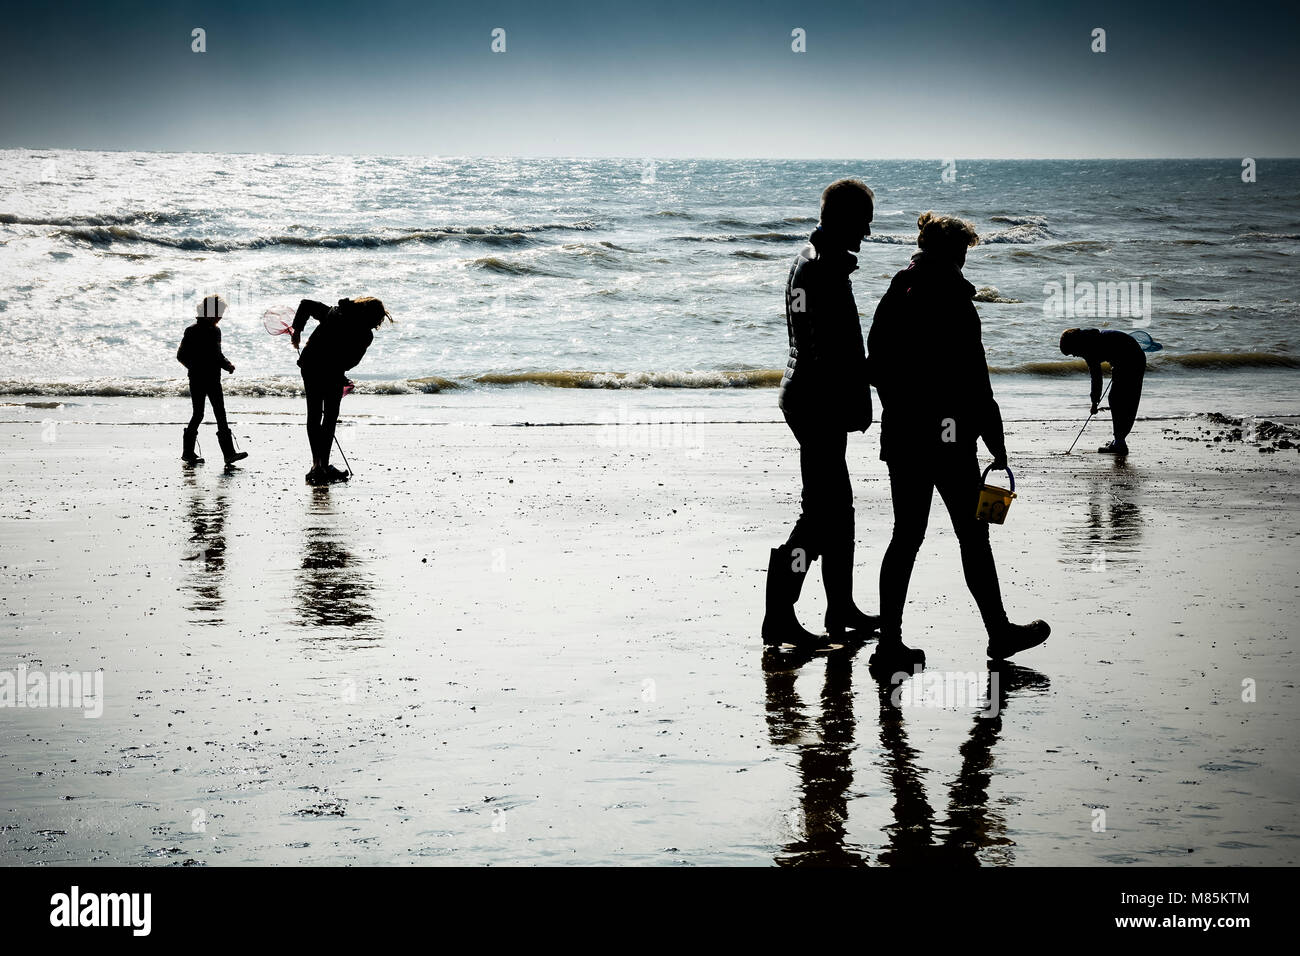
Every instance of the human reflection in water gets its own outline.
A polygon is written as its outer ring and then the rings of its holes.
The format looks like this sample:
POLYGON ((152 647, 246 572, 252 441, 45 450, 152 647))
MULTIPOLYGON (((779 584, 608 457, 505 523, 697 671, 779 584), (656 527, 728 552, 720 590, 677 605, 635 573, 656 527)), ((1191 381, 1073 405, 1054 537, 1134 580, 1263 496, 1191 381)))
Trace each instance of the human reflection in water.
POLYGON ((225 569, 225 526, 228 512, 227 489, 228 475, 219 475, 216 489, 209 491, 201 485, 193 471, 185 473, 184 480, 188 495, 186 518, 190 532, 182 551, 182 559, 188 565, 183 579, 192 596, 185 607, 192 615, 190 623, 198 625, 213 625, 222 623, 224 600, 222 589, 225 569))
POLYGON ((826 671, 821 697, 821 710, 815 726, 809 720, 795 686, 801 664, 811 659, 811 652, 791 654, 772 649, 764 655, 767 723, 773 746, 796 751, 800 781, 800 810, 791 814, 788 823, 796 838, 785 846, 775 862, 789 866, 864 866, 868 859, 860 849, 846 845, 847 793, 853 781, 852 755, 855 747, 852 678, 855 645, 848 645, 844 651, 826 656, 826 671))
MULTIPOLYGON (((880 765, 893 798, 892 821, 885 829, 885 842, 875 862, 895 866, 938 865, 981 865, 981 853, 989 863, 1010 863, 1015 843, 1007 834, 1003 815, 988 807, 994 748, 1002 730, 1001 716, 1012 697, 1024 692, 1042 693, 1050 686, 1046 677, 1031 669, 1003 662, 991 665, 983 687, 986 701, 996 696, 996 716, 974 716, 972 729, 959 751, 963 761, 956 777, 948 786, 948 816, 939 822, 927 798, 924 768, 917 765, 918 753, 908 742, 904 709, 893 705, 894 683, 878 680, 880 765)), ((800 810, 790 822, 797 838, 783 847, 775 862, 787 866, 859 866, 870 862, 866 849, 847 842, 848 792, 853 782, 854 730, 851 651, 827 656, 821 715, 815 724, 808 718, 795 687, 800 662, 772 650, 764 661, 769 735, 774 747, 797 751, 800 777, 800 810)))
MULTIPOLYGON (((302 626, 316 628, 346 628, 353 632, 350 637, 367 639, 375 636, 370 633, 376 620, 371 602, 372 581, 363 564, 348 547, 330 498, 330 488, 326 486, 313 487, 304 532, 303 549, 296 590, 298 622, 302 626)), ((336 636, 322 633, 321 637, 336 636)))
POLYGON ((1143 525, 1140 505, 1144 484, 1143 474, 1120 457, 1110 467, 1086 476, 1087 510, 1083 525, 1068 523, 1063 526, 1062 543, 1069 563, 1082 564, 1093 570, 1105 570, 1108 564, 1126 564, 1140 547, 1143 525))

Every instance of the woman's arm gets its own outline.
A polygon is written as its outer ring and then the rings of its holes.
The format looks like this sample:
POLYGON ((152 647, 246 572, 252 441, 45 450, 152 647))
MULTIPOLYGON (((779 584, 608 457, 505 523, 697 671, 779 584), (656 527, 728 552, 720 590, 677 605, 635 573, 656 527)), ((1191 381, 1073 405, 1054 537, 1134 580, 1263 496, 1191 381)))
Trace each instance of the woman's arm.
POLYGON ((291 340, 296 349, 299 344, 300 336, 309 318, 313 318, 322 323, 329 312, 330 307, 320 302, 304 299, 299 304, 292 326, 291 340))
POLYGON ((969 327, 973 332, 973 338, 970 348, 971 399, 978 410, 977 418, 979 434, 993 458, 995 468, 1005 468, 1007 463, 1004 427, 999 407, 993 392, 986 354, 982 341, 982 331, 978 311, 972 302, 964 301, 965 308, 969 310, 969 327))

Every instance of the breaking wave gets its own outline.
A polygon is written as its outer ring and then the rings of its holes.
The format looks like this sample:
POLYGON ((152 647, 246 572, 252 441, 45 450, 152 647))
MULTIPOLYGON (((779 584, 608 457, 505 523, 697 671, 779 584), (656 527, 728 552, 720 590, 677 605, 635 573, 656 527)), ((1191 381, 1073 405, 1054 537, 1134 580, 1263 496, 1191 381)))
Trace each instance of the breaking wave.
MULTIPOLYGON (((772 388, 780 384, 782 369, 735 369, 731 370, 679 370, 616 372, 573 370, 494 372, 455 376, 428 376, 404 379, 357 381, 357 394, 392 395, 436 393, 479 386, 497 387, 527 385, 572 389, 723 388, 772 388)), ((80 396, 119 397, 187 397, 187 379, 101 379, 78 381, 42 381, 0 380, 0 395, 54 398, 80 396)), ((1203 352, 1178 355, 1165 352, 1148 358, 1150 372, 1260 369, 1300 369, 1300 356, 1259 352, 1203 352)), ((259 397, 292 397, 302 395, 301 379, 294 377, 268 377, 256 379, 229 379, 222 383, 227 395, 259 397)), ((1000 375, 1060 376, 1086 374, 1086 364, 1080 360, 1026 362, 1010 366, 990 366, 990 373, 1000 375)))

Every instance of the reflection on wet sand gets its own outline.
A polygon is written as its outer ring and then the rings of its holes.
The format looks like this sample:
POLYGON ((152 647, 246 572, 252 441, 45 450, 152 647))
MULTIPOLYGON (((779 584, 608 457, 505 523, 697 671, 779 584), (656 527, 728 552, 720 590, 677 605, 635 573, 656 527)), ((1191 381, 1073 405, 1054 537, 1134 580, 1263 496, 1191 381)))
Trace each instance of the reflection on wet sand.
MULTIPOLYGON (((938 822, 925 790, 925 768, 917 764, 920 755, 909 743, 904 709, 893 704, 894 683, 877 682, 875 689, 879 704, 880 769, 893 798, 892 822, 884 828, 884 839, 876 863, 893 866, 1006 864, 1012 862, 1014 846, 1002 815, 988 806, 994 747, 1002 730, 1002 716, 1010 699, 1024 691, 1039 693, 1049 688, 1048 678, 1031 669, 1007 663, 991 664, 984 688, 985 699, 997 701, 996 716, 974 716, 972 729, 960 749, 962 764, 955 779, 948 785, 948 815, 938 822)), ((854 866, 869 863, 867 850, 845 840, 849 808, 848 792, 854 777, 852 757, 856 747, 852 684, 854 654, 847 652, 827 656, 820 717, 810 721, 795 686, 801 661, 771 651, 764 659, 768 734, 775 747, 796 752, 800 782, 800 810, 790 822, 796 836, 775 858, 779 866, 854 866)))
POLYGON ((796 689, 799 664, 772 653, 765 661, 766 709, 769 734, 775 746, 796 750, 801 784, 800 809, 789 822, 796 839, 785 846, 775 861, 780 865, 809 866, 864 866, 868 859, 860 849, 846 845, 845 826, 848 816, 847 792, 853 781, 852 754, 855 746, 852 683, 853 653, 841 653, 827 657, 821 711, 815 727, 810 723, 796 689))
POLYGON ((1075 564, 1081 563, 1102 571, 1108 562, 1128 563, 1139 548, 1143 522, 1140 507, 1145 481, 1142 472, 1118 458, 1110 468, 1083 476, 1087 507, 1085 522, 1081 525, 1070 523, 1063 525, 1062 542, 1067 562, 1075 564))
POLYGON ((184 481, 188 494, 186 517, 190 532, 182 552, 182 559, 190 564, 182 580, 192 596, 184 608, 192 614, 188 622, 197 625, 221 625, 224 600, 222 591, 225 567, 225 526, 228 514, 227 488, 224 476, 218 479, 217 489, 210 492, 204 489, 193 471, 185 473, 184 481))
MULTIPOLYGON (((298 625, 314 628, 347 628, 353 638, 372 639, 378 636, 371 632, 377 623, 371 600, 373 581, 364 564, 350 549, 345 531, 340 526, 340 516, 334 511, 328 486, 313 488, 303 535, 303 547, 295 594, 298 625)), ((320 637, 332 637, 336 635, 321 632, 320 637)))

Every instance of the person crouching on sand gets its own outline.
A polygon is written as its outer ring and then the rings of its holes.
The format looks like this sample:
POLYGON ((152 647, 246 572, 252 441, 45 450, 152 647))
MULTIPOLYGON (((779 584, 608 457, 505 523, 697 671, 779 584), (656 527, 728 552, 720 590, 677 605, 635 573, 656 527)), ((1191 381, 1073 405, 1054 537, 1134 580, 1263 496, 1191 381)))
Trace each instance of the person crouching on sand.
POLYGON ((908 268, 896 274, 876 310, 868 337, 869 374, 882 403, 881 456, 888 466, 894 518, 893 534, 880 570, 880 640, 872 664, 889 672, 924 662, 924 652, 908 648, 902 641, 902 617, 912 570, 927 528, 933 493, 937 489, 949 513, 958 539, 965 578, 988 632, 988 656, 996 661, 1043 643, 1051 630, 1041 619, 1024 626, 1010 623, 1003 605, 986 522, 975 517, 982 479, 977 459, 977 439, 982 438, 997 470, 1008 467, 1003 425, 992 389, 981 336, 980 319, 972 301, 976 288, 961 275, 968 248, 979 242, 974 228, 966 221, 928 212, 919 217, 918 249, 908 268))
POLYGON ((373 339, 373 333, 385 320, 392 321, 382 302, 373 296, 341 300, 333 307, 311 300, 301 300, 292 325, 291 343, 298 349, 301 334, 309 318, 317 319, 318 326, 301 350, 298 362, 302 375, 307 407, 307 432, 312 455, 312 467, 306 476, 307 483, 320 484, 348 479, 348 473, 329 464, 341 400, 348 382, 345 373, 360 363, 373 339))
POLYGON ((864 183, 850 179, 835 181, 822 193, 820 223, 792 264, 787 280, 786 309, 789 349, 787 367, 780 386, 779 406, 798 444, 802 482, 801 513, 784 546, 770 550, 762 637, 765 645, 787 644, 814 650, 828 642, 800 626, 794 609, 811 562, 820 556, 827 603, 824 622, 830 639, 864 638, 876 629, 877 619, 859 610, 851 594, 855 544, 855 514, 846 454, 848 432, 867 430, 872 422, 872 407, 860 321, 849 277, 857 267, 856 256, 873 219, 874 195, 864 183))
POLYGON ((1083 358, 1087 364, 1091 378, 1091 414, 1096 416, 1101 398, 1101 362, 1108 362, 1111 367, 1111 383, 1109 397, 1114 439, 1097 450, 1104 454, 1128 455, 1126 439, 1134 424, 1147 364, 1144 349, 1134 337, 1121 330, 1076 329, 1067 329, 1060 337, 1060 349, 1063 354, 1083 358))
POLYGON ((236 367, 223 355, 218 325, 228 306, 222 296, 213 294, 205 297, 198 305, 196 321, 185 330, 177 352, 177 360, 187 368, 193 411, 188 426, 184 429, 182 459, 188 466, 204 463, 195 450, 198 429, 204 418, 205 400, 210 401, 217 424, 218 441, 226 464, 230 465, 247 457, 247 453, 235 450, 226 415, 220 374, 222 369, 234 374, 236 367))

